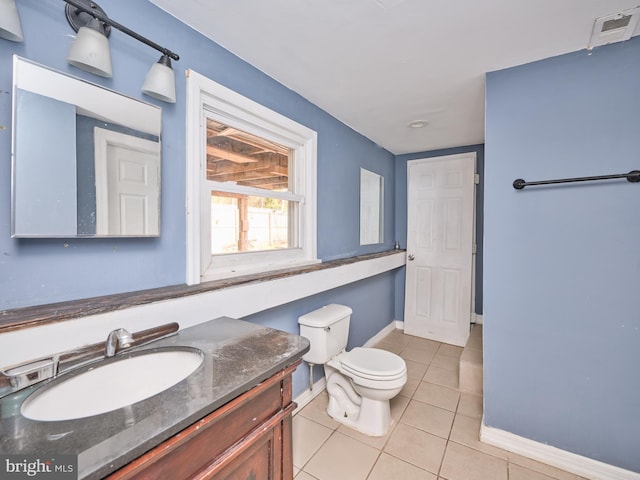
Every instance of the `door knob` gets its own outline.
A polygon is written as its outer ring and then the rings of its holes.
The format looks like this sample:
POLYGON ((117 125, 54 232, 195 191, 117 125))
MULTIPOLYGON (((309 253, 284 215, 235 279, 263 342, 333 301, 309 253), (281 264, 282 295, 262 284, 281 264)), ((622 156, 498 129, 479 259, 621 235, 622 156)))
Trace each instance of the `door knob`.
POLYGON ((412 261, 416 258, 415 257, 413 254, 409 254, 408 256, 408 260, 411 261, 412 261))

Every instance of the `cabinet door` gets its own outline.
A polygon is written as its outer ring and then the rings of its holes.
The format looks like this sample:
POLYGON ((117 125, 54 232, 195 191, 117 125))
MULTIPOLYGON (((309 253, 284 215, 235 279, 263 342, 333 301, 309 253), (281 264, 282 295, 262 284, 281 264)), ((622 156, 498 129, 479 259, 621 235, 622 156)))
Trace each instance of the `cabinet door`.
POLYGON ((296 404, 290 404, 287 408, 255 430, 241 441, 228 449, 224 454, 213 461, 210 465, 193 476, 193 480, 293 480, 293 470, 291 458, 285 453, 290 450, 291 426, 291 416, 296 404))
POLYGON ((206 474, 198 479, 207 480, 212 479, 223 480, 278 480, 282 479, 281 471, 282 467, 281 458, 279 452, 281 448, 278 441, 280 426, 263 431, 261 435, 253 440, 244 450, 244 451, 229 461, 224 463, 216 473, 206 474))
POLYGON ((300 362, 296 362, 191 426, 151 450, 139 458, 110 475, 108 480, 156 480, 160 478, 175 480, 197 479, 238 480, 293 480, 292 443, 292 413, 296 406, 291 397, 291 374, 300 362))

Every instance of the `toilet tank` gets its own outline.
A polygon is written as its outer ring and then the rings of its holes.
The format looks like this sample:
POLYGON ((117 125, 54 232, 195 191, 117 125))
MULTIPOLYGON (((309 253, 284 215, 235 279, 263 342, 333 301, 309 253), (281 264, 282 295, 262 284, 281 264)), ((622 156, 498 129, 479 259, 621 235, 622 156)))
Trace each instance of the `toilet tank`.
POLYGON ((308 313, 299 317, 298 322, 300 325, 300 335, 306 337, 310 343, 310 351, 302 357, 307 363, 317 364, 323 364, 346 348, 348 339, 350 319, 352 312, 351 308, 343 305, 331 304, 308 313))

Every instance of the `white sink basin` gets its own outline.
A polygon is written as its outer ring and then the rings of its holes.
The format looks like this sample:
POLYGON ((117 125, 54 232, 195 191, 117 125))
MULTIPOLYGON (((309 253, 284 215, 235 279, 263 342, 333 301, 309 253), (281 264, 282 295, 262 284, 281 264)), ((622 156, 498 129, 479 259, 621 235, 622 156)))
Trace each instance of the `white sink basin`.
POLYGON ((156 349, 149 351, 135 352, 122 358, 114 357, 113 361, 108 360, 77 374, 72 374, 67 378, 63 377, 37 390, 26 399, 21 407, 21 412, 24 417, 40 421, 57 421, 83 418, 115 410, 135 403, 168 389, 187 377, 199 367, 203 360, 202 352, 196 349, 156 349))

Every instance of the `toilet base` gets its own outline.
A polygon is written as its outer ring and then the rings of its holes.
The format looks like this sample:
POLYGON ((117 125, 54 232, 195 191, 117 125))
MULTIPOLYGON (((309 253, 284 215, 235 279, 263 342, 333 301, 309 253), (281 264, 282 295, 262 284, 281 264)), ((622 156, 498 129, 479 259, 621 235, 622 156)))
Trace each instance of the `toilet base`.
POLYGON ((391 424, 390 404, 389 399, 381 400, 363 397, 357 393, 350 380, 341 375, 338 371, 325 365, 325 373, 327 377, 327 392, 329 396, 329 403, 326 411, 333 419, 368 436, 384 436, 388 431, 391 424))
POLYGON ((358 406, 351 403, 346 405, 350 408, 346 408, 330 397, 327 413, 336 421, 362 433, 369 436, 378 437, 386 435, 392 423, 389 401, 378 401, 365 398, 361 398, 361 404, 358 406))

